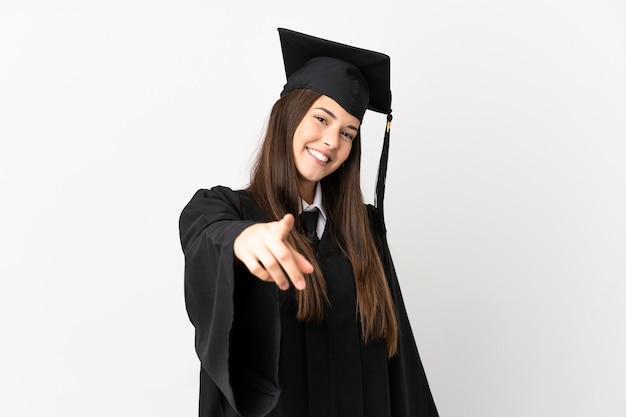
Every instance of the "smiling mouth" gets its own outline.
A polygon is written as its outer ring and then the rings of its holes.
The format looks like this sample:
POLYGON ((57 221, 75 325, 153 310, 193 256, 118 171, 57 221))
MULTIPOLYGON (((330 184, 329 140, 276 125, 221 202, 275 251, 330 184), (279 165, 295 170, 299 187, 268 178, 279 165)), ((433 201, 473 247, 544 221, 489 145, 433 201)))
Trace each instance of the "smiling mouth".
POLYGON ((331 159, 318 151, 307 147, 306 149, 309 154, 317 159, 322 162, 326 163, 331 159))

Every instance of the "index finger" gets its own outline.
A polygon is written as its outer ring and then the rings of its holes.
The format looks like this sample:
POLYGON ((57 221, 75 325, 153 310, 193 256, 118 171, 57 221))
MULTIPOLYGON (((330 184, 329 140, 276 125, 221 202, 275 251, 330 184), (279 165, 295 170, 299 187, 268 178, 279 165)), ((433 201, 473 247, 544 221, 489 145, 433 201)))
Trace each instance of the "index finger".
POLYGON ((293 227, 295 220, 294 215, 287 213, 282 219, 272 223, 272 227, 274 228, 280 239, 280 240, 284 241, 293 227))

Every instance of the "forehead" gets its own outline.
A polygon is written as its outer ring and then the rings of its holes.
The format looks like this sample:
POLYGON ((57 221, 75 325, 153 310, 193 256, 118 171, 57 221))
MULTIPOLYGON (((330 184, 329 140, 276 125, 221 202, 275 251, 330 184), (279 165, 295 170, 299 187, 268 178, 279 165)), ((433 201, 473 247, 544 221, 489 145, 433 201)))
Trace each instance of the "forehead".
POLYGON ((333 99, 327 96, 323 95, 315 101, 312 106, 310 110, 320 109, 321 108, 329 111, 341 122, 359 127, 360 123, 359 119, 349 113, 340 105, 333 99))

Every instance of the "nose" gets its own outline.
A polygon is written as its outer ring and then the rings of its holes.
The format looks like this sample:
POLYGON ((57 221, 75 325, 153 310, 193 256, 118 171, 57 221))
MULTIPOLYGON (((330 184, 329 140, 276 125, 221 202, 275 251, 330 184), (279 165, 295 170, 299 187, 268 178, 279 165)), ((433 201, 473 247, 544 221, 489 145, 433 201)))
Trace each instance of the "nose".
POLYGON ((326 144, 329 149, 336 149, 339 143, 339 134, 338 132, 334 132, 328 131, 325 135, 322 141, 326 144))

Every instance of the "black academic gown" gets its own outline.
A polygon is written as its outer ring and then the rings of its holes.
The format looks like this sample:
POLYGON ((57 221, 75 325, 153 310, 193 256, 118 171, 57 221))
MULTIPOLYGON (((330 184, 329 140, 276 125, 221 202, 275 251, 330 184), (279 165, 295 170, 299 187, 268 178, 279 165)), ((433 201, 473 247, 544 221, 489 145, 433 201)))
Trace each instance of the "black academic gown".
POLYGON ((180 235, 185 258, 185 298, 189 317, 195 328, 196 350, 201 363, 199 416, 204 417, 258 416, 321 417, 430 417, 438 415, 414 340, 388 247, 382 220, 373 207, 367 206, 373 231, 394 300, 399 327, 399 350, 393 358, 388 359, 384 342, 363 344, 357 319, 354 280, 350 263, 329 237, 330 220, 319 244, 316 255, 325 278, 331 307, 326 311, 325 321, 321 325, 303 324, 295 319, 296 306, 292 289, 283 293, 273 284, 258 280, 234 257, 233 242, 240 232, 253 223, 267 220, 247 192, 215 187, 210 190, 199 190, 183 210, 180 219, 180 235))

